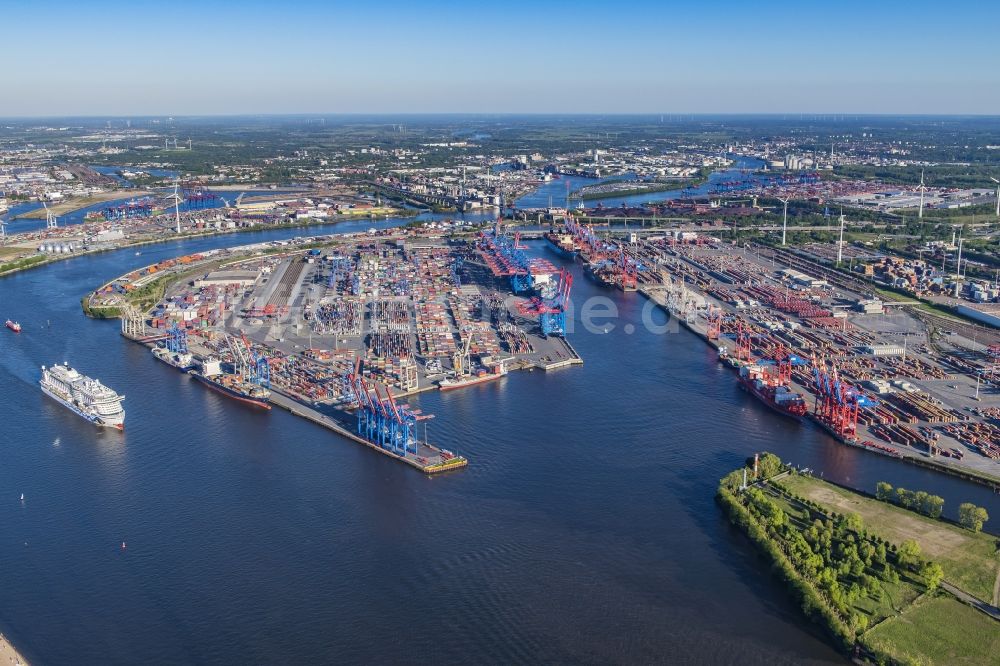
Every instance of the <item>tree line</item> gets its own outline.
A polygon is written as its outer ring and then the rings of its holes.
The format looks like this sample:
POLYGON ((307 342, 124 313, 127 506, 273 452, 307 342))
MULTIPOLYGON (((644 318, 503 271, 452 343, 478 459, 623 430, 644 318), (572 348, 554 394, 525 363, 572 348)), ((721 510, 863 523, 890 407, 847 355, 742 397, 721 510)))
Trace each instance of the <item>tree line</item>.
MULTIPOLYGON (((901 487, 894 489, 892 485, 883 481, 876 483, 876 499, 894 504, 901 507, 936 519, 941 517, 944 505, 944 499, 939 496, 929 494, 924 491, 911 491, 901 487)), ((985 508, 966 502, 959 505, 959 524, 967 529, 979 533, 990 517, 985 508)))
MULTIPOLYGON (((828 511, 811 500, 797 496, 773 480, 763 488, 753 485, 743 488, 743 468, 729 474, 720 481, 717 498, 733 523, 742 529, 761 550, 769 556, 776 570, 800 603, 805 614, 825 627, 845 650, 850 650, 869 626, 871 617, 856 605, 867 597, 880 603, 885 593, 883 584, 896 585, 903 579, 928 591, 936 589, 944 575, 939 564, 924 559, 916 542, 908 540, 898 546, 866 531, 860 517, 856 514, 840 515, 828 511), (805 517, 788 515, 769 494, 770 490, 804 509, 805 517)), ((766 480, 784 469, 778 457, 766 453, 756 461, 756 475, 750 473, 753 463, 748 461, 747 476, 766 480)))

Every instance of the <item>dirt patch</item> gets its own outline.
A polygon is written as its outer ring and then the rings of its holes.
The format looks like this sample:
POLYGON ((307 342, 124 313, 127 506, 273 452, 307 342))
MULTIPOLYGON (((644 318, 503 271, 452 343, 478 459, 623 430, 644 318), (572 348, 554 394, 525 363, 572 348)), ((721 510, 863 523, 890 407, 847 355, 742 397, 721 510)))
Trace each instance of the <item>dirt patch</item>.
POLYGON ((886 538, 897 544, 912 538, 919 543, 925 555, 931 558, 944 557, 970 544, 970 538, 945 526, 938 526, 917 516, 908 516, 905 511, 875 505, 869 500, 849 498, 831 489, 805 484, 797 484, 799 490, 803 495, 820 504, 835 507, 841 513, 857 513, 865 523, 877 528, 886 538))

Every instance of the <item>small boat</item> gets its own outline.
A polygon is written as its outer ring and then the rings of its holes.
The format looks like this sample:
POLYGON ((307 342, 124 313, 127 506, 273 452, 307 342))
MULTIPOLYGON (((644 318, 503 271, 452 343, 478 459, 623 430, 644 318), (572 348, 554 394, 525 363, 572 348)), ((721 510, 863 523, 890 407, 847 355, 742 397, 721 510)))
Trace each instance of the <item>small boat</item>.
POLYGON ((23 502, 25 498, 23 492, 20 496, 20 501, 23 502))
POLYGON ((5 324, 7 328, 16 333, 21 332, 22 328, 19 323, 8 319, 5 324))

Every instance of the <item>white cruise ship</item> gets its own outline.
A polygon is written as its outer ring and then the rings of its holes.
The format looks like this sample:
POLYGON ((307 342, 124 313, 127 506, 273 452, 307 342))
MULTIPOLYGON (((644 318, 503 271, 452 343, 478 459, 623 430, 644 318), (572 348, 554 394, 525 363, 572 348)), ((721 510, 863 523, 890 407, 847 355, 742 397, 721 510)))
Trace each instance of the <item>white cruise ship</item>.
POLYGON ((112 427, 123 430, 125 413, 121 403, 125 398, 95 379, 82 375, 65 363, 61 366, 57 365, 50 368, 42 367, 40 386, 45 393, 79 415, 100 426, 112 427))

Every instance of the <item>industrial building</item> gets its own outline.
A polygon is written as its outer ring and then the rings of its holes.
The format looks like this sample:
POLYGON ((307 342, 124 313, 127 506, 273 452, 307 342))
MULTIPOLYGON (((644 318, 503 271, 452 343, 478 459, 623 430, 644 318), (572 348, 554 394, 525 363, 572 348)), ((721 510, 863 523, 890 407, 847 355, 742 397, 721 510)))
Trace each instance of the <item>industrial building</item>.
POLYGON ((226 270, 214 271, 195 281, 195 287, 202 288, 215 286, 224 287, 228 285, 237 285, 240 287, 247 287, 255 284, 260 275, 260 271, 243 269, 241 270, 226 270))

